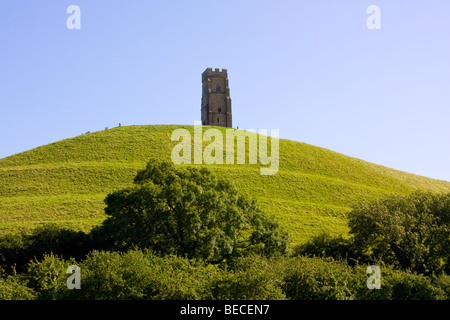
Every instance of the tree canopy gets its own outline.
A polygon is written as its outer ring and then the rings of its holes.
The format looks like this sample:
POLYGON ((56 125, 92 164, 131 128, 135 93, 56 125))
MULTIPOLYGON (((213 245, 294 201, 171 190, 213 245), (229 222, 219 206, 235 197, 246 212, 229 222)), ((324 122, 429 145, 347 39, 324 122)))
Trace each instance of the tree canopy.
POLYGON ((349 222, 350 232, 353 236, 353 247, 363 256, 373 259, 379 259, 386 263, 399 266, 404 269, 410 269, 420 273, 430 274, 450 271, 450 194, 435 194, 417 192, 404 197, 397 195, 374 201, 370 203, 363 202, 355 206, 349 216, 349 222))
POLYGON ((267 254, 288 251, 289 236, 279 228, 278 224, 260 211, 255 201, 244 196, 228 181, 217 178, 209 169, 192 167, 176 167, 171 162, 148 163, 146 168, 136 175, 133 186, 110 194, 105 198, 107 218, 95 232, 107 247, 116 249, 143 248, 150 248, 163 254, 174 254, 188 257, 205 259, 212 262, 218 262, 229 257, 240 255, 243 251, 255 251, 267 254))

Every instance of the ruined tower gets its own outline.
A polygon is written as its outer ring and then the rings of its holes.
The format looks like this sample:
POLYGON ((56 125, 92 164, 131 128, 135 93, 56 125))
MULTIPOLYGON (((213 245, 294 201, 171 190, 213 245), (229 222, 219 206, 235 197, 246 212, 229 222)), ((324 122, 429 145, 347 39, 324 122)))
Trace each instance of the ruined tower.
POLYGON ((207 125, 227 127, 232 127, 232 121, 231 102, 228 83, 227 69, 222 69, 222 71, 216 68, 213 72, 212 68, 207 68, 202 74, 202 91, 201 114, 202 125, 207 125))

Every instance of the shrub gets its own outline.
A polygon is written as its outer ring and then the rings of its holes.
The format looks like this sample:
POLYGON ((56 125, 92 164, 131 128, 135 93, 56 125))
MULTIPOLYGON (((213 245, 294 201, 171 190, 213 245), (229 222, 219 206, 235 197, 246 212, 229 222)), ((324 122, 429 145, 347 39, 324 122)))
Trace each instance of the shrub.
POLYGON ((214 280, 219 279, 224 275, 223 271, 219 269, 217 265, 208 264, 202 261, 195 260, 191 260, 174 256, 166 256, 162 258, 160 256, 152 262, 152 267, 158 266, 158 291, 153 296, 154 299, 169 300, 196 300, 213 299, 211 288, 211 284, 214 280))
POLYGON ((31 300, 35 299, 35 295, 32 289, 26 286, 23 280, 20 279, 17 275, 11 276, 6 276, 0 272, 0 300, 31 300))
POLYGON ((344 262, 340 262, 328 259, 300 257, 290 258, 285 274, 284 279, 283 289, 288 299, 297 300, 345 300, 354 299, 355 294, 354 289, 357 284, 357 280, 354 276, 350 267, 344 262))
POLYGON ((239 258, 233 262, 232 269, 227 272, 219 279, 215 279, 212 283, 212 293, 214 299, 223 300, 284 300, 286 297, 281 290, 282 274, 280 264, 276 263, 277 258, 268 259, 257 255, 248 255, 250 256, 239 258))
POLYGON ((62 228, 52 224, 47 224, 36 228, 30 234, 11 234, 0 237, 0 264, 8 273, 12 272, 12 266, 19 273, 24 272, 27 268, 27 263, 35 259, 40 260, 46 254, 52 253, 60 256, 65 259, 81 259, 91 250, 92 244, 89 236, 83 232, 62 228))
POLYGON ((389 197, 369 203, 359 203, 349 214, 349 227, 354 239, 354 247, 365 260, 380 260, 403 269, 407 269, 428 275, 450 271, 450 194, 439 195, 417 192, 405 197, 397 196, 389 197))
POLYGON ((333 237, 327 234, 321 234, 314 237, 308 241, 304 244, 298 245, 294 250, 294 255, 298 256, 319 257, 328 257, 332 258, 336 260, 345 260, 349 263, 353 263, 359 258, 354 252, 352 241, 350 239, 346 239, 341 236, 337 237, 333 237))
POLYGON ((387 266, 385 265, 380 267, 381 269, 381 288, 369 290, 366 286, 367 274, 365 274, 366 267, 358 266, 354 268, 355 274, 359 276, 360 280, 357 290, 356 298, 360 300, 434 300, 443 298, 442 290, 432 285, 430 279, 422 275, 418 275, 408 271, 395 270, 392 266, 387 266))
POLYGON ((32 258, 29 253, 29 240, 21 234, 8 234, 0 237, 0 266, 4 268, 5 272, 11 275, 13 271, 21 272, 26 270, 26 265, 32 258))
POLYGON ((446 300, 450 300, 450 276, 445 274, 435 277, 432 281, 433 286, 438 290, 441 292, 441 298, 446 300))
POLYGON ((227 264, 213 265, 200 261, 170 255, 160 256, 148 251, 132 250, 126 252, 112 252, 92 251, 85 260, 77 263, 73 260, 66 260, 52 254, 44 256, 41 261, 36 260, 28 264, 28 273, 0 278, 0 299, 56 299, 123 300, 127 299, 188 300, 214 299, 225 300, 277 300, 282 299, 305 300, 346 300, 350 299, 369 300, 424 300, 449 299, 450 277, 444 274, 433 279, 407 271, 396 270, 393 266, 381 265, 381 289, 367 289, 367 266, 359 265, 351 267, 344 261, 338 261, 328 258, 293 257, 279 256, 270 258, 258 255, 251 255, 234 259, 227 264), (73 264, 78 265, 81 271, 81 290, 69 290, 66 285, 69 276, 66 272, 68 266, 73 264))
POLYGON ((52 253, 60 256, 65 259, 82 259, 91 250, 93 245, 89 235, 81 231, 76 231, 52 224, 45 224, 35 229, 27 238, 27 242, 29 243, 29 253, 34 257, 38 258, 44 254, 48 254, 52 253))
POLYGON ((27 282, 29 287, 35 291, 39 300, 51 300, 60 299, 64 297, 68 291, 67 286, 67 279, 69 276, 66 272, 68 266, 75 263, 72 261, 66 261, 59 257, 52 254, 45 254, 41 261, 36 260, 29 263, 27 272, 23 277, 27 282))
POLYGON ((214 266, 192 260, 174 256, 159 257, 150 252, 144 252, 140 250, 131 250, 127 252, 110 252, 94 251, 90 253, 84 261, 79 264, 81 271, 81 290, 71 290, 66 292, 65 298, 76 299, 126 300, 147 299, 169 300, 174 299, 191 299, 196 300, 210 298, 209 282, 218 275, 218 268, 214 266))

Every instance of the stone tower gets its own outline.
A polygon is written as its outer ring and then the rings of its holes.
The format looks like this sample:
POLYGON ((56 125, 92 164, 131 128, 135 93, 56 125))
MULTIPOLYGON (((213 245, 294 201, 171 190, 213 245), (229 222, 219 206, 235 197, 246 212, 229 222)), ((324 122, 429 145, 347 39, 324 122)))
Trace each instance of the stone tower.
POLYGON ((202 74, 202 91, 201 114, 202 125, 207 125, 227 127, 232 127, 232 121, 231 102, 228 82, 227 69, 222 69, 222 71, 216 68, 213 72, 212 68, 207 68, 202 74))

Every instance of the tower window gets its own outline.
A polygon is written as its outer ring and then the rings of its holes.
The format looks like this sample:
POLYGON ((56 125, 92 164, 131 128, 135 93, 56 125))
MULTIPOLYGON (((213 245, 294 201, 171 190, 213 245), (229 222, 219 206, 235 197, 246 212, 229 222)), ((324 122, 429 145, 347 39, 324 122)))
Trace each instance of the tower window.
POLYGON ((219 118, 217 118, 217 123, 219 123, 219 118))
POLYGON ((217 84, 216 87, 216 92, 220 92, 220 88, 221 89, 219 84, 217 84))
POLYGON ((218 108, 218 112, 221 112, 221 108, 218 108))

